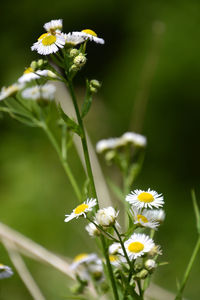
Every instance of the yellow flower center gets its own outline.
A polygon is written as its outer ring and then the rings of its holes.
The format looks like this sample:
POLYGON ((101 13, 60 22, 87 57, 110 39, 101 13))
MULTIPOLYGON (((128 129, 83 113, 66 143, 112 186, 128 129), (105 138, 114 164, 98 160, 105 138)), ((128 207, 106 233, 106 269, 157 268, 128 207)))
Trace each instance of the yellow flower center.
POLYGON ((144 245, 142 243, 138 242, 133 242, 129 244, 128 249, 130 252, 137 253, 141 252, 144 248, 144 245))
POLYGON ((74 262, 78 262, 83 259, 87 257, 89 255, 85 253, 82 253, 78 255, 74 258, 74 262))
POLYGON ((33 71, 34 70, 30 67, 28 67, 24 72, 24 74, 32 73, 33 71))
POLYGON ((75 208, 74 212, 75 214, 79 214, 85 211, 89 206, 86 204, 84 203, 80 205, 75 208))
POLYGON ((39 42, 41 40, 43 45, 45 46, 49 46, 55 43, 56 41, 56 36, 52 34, 46 33, 42 34, 38 39, 39 42))
POLYGON ((49 35, 49 33, 45 33, 41 35, 38 39, 38 41, 49 35))
POLYGON ((138 222, 142 221, 143 223, 147 223, 148 221, 148 220, 145 216, 141 215, 137 215, 137 218, 138 222))
POLYGON ((148 202, 153 202, 154 201, 154 197, 152 196, 153 195, 147 192, 143 192, 138 195, 138 200, 141 202, 150 203, 148 202))
POLYGON ((109 255, 109 258, 110 262, 113 262, 118 260, 118 257, 115 255, 109 255))
POLYGON ((97 37, 97 34, 92 30, 88 29, 85 29, 81 31, 87 34, 89 34, 95 37, 97 37))

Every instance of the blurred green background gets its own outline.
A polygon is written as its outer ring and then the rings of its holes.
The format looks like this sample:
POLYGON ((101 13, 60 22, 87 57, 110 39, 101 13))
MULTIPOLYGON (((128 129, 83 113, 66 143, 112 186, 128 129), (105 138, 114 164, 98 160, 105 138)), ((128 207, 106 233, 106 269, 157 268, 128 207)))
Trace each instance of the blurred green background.
MULTIPOLYGON (((86 125, 94 145, 99 139, 114 136, 120 136, 124 131, 135 130, 146 135, 149 140, 143 170, 133 188, 152 188, 165 195, 167 217, 156 238, 163 247, 163 261, 169 261, 169 265, 159 268, 154 277, 154 282, 171 291, 176 291, 176 278, 181 279, 186 265, 193 249, 197 236, 190 192, 193 187, 200 199, 200 174, 199 170, 200 156, 199 129, 200 91, 200 2, 192 0, 156 1, 117 1, 106 0, 96 1, 89 0, 63 1, 14 1, 8 0, 1 3, 0 86, 12 84, 20 76, 24 69, 37 55, 30 51, 30 47, 43 31, 42 25, 51 19, 64 18, 64 32, 91 28, 106 40, 105 46, 90 44, 88 51, 88 62, 82 73, 90 78, 96 78, 102 81, 102 88, 95 101, 92 110, 86 120, 86 125)), ((0 220, 53 251, 64 256, 72 257, 80 252, 87 251, 92 252, 94 245, 92 240, 80 229, 84 222, 63 223, 64 214, 70 212, 76 200, 73 192, 55 153, 44 134, 37 129, 27 128, 6 116, 0 120, 0 220)), ((51 268, 30 260, 26 259, 27 264, 41 289, 48 300, 63 299, 68 293, 67 278, 51 268)), ((31 298, 16 272, 11 279, 0 281, 0 300, 27 300, 31 298)), ((189 299, 199 299, 200 290, 199 281, 199 271, 200 259, 198 256, 185 291, 185 296, 189 299)), ((72 159, 71 166, 81 182, 83 178, 83 171, 72 150, 72 159)), ((11 264, 4 248, 0 245, 0 259, 2 263, 11 264)), ((78 86, 82 89, 84 81, 80 77, 77 81, 78 86)), ((101 161, 107 175, 108 170, 103 161, 101 161)))

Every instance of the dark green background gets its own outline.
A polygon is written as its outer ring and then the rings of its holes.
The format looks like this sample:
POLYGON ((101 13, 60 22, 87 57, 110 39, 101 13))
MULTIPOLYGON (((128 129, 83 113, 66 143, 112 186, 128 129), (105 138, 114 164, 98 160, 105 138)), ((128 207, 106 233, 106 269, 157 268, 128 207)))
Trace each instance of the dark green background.
MULTIPOLYGON (((140 89, 147 92, 148 103, 144 120, 134 111, 140 122, 141 132, 148 137, 148 146, 143 170, 133 188, 152 188, 164 194, 166 202, 166 222, 159 231, 156 238, 162 246, 164 254, 162 258, 170 264, 159 269, 153 278, 156 283, 172 291, 176 291, 176 279, 181 278, 197 238, 190 191, 193 187, 200 199, 199 144, 200 73, 200 1, 111 1, 107 0, 97 1, 36 1, 4 1, 1 6, 0 86, 11 84, 20 76, 24 69, 37 55, 30 51, 30 47, 43 32, 42 25, 51 19, 64 18, 64 32, 91 28, 106 40, 105 46, 90 44, 88 51, 88 62, 82 73, 90 78, 100 79, 104 84, 85 123, 94 144, 100 139, 112 136, 119 136, 124 132, 136 128, 132 111, 140 89), (155 38, 152 27, 156 20, 165 23, 165 31, 159 39, 155 38), (152 69, 151 65, 145 69, 151 59, 152 52, 157 63, 148 89, 148 74, 152 69)), ((0 120, 0 220, 11 226, 46 247, 65 256, 73 256, 80 252, 93 250, 93 244, 85 232, 80 230, 83 222, 64 223, 64 214, 70 212, 74 206, 76 199, 54 152, 46 138, 38 129, 28 128, 6 117, 0 120)), ((38 263, 26 260, 35 278, 48 300, 63 299, 68 293, 67 280, 62 274, 38 263)), ((32 299, 16 273, 11 279, 0 281, 0 300, 32 299)), ((199 266, 200 260, 198 256, 187 285, 185 295, 188 299, 198 299, 200 293, 199 280, 199 266)), ((72 150, 71 154, 74 159, 71 164, 76 175, 83 179, 83 172, 72 150)), ((0 261, 11 265, 3 246, 0 246, 0 261)), ((81 77, 76 81, 79 87, 84 86, 81 77)))

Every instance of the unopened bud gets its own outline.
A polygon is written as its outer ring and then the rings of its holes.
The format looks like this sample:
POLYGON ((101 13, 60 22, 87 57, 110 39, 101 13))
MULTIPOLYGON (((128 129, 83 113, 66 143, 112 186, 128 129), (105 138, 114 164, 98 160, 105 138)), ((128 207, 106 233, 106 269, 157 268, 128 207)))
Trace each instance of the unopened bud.
POLYGON ((39 59, 37 63, 38 67, 41 67, 45 62, 43 59, 39 59))
POLYGON ((140 258, 140 257, 136 259, 134 263, 134 269, 136 272, 141 270, 144 266, 143 258, 140 258))
POLYGON ((101 86, 101 84, 98 80, 94 79, 90 81, 90 83, 91 87, 98 88, 102 87, 101 86))
POLYGON ((115 222, 118 214, 113 207, 106 207, 108 208, 99 209, 96 214, 96 220, 98 224, 104 227, 108 227, 114 225, 115 222))
POLYGON ((141 270, 138 274, 137 272, 136 276, 139 280, 140 279, 145 279, 148 275, 148 271, 145 269, 141 270))
POLYGON ((30 66, 33 70, 34 72, 37 67, 37 62, 36 61, 32 61, 30 66))
POLYGON ((149 271, 153 271, 157 266, 156 262, 154 261, 156 260, 149 259, 147 260, 146 260, 145 264, 144 264, 146 269, 149 271))
POLYGON ((70 50, 69 55, 72 59, 73 58, 77 56, 78 56, 79 52, 78 49, 74 48, 70 50))
POLYGON ((73 62, 76 66, 80 68, 81 67, 85 65, 87 59, 86 58, 83 54, 80 54, 74 58, 73 62))
POLYGON ((72 72, 76 72, 79 71, 79 67, 77 65, 73 64, 70 68, 71 73, 72 72))
POLYGON ((106 161, 110 162, 111 161, 113 160, 116 155, 116 151, 112 150, 110 151, 108 151, 105 156, 106 161))

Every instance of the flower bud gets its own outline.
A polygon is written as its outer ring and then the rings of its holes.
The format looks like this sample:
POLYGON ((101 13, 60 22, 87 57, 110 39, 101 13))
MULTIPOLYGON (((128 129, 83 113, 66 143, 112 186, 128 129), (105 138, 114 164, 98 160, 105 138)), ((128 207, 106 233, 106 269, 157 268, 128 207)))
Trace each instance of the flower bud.
POLYGON ((93 237, 96 236, 100 235, 100 231, 98 229, 93 223, 89 223, 85 228, 86 230, 89 234, 89 235, 93 237))
POLYGON ((44 59, 39 59, 37 62, 38 67, 40 67, 47 61, 42 60, 44 59))
POLYGON ((80 54, 74 58, 73 62, 76 66, 80 68, 85 65, 87 59, 86 58, 83 54, 80 54))
POLYGON ((144 269, 142 270, 138 273, 136 275, 137 278, 140 279, 145 279, 148 275, 148 271, 144 269))
POLYGON ((134 269, 136 272, 141 270, 144 266, 143 258, 140 257, 136 259, 134 263, 134 269))
POLYGON ((70 71, 75 72, 79 71, 79 67, 77 65, 73 64, 70 68, 70 71))
POLYGON ((149 259, 147 260, 146 260, 145 264, 144 264, 146 269, 149 271, 153 271, 157 266, 156 262, 154 261, 156 260, 149 259))
POLYGON ((69 55, 72 59, 73 58, 77 56, 78 56, 79 52, 78 49, 74 48, 70 50, 69 55))
POLYGON ((30 66, 33 70, 34 72, 36 70, 37 66, 37 62, 36 61, 32 61, 30 66))
POLYGON ((108 227, 114 225, 115 222, 118 214, 113 207, 106 207, 108 208, 99 209, 96 214, 95 218, 97 223, 102 226, 104 227, 108 227))
POLYGON ((90 86, 90 92, 93 93, 97 93, 98 89, 97 91, 97 88, 90 86))
POLYGON ((94 79, 90 81, 91 88, 92 87, 97 88, 97 89, 101 87, 101 84, 98 80, 94 79))

